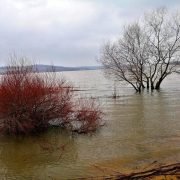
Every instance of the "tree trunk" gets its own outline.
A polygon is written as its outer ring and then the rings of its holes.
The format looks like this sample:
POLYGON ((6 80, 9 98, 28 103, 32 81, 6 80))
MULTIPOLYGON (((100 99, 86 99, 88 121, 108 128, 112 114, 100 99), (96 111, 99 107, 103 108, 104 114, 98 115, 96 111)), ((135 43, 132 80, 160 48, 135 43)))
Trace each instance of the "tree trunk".
POLYGON ((154 90, 154 83, 151 78, 151 90, 154 90))
POLYGON ((145 87, 143 83, 141 85, 142 89, 146 88, 145 87))
POLYGON ((155 89, 158 90, 160 89, 160 86, 163 80, 161 77, 158 82, 156 84, 155 89))
POLYGON ((149 78, 147 78, 147 89, 149 89, 149 78))

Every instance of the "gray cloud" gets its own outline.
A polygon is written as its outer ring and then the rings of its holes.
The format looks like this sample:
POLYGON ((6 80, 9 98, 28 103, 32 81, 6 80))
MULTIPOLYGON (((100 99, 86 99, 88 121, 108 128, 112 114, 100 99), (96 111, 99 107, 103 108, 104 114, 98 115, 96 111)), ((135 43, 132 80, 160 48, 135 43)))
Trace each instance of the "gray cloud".
POLYGON ((137 1, 131 0, 114 1, 102 0, 60 0, 11 0, 0 0, 0 63, 4 65, 9 53, 15 52, 18 54, 27 56, 33 59, 37 59, 41 63, 49 64, 52 63, 59 65, 71 66, 88 65, 96 65, 95 57, 98 55, 99 49, 104 42, 110 39, 117 37, 122 31, 122 26, 136 19, 144 13, 144 11, 161 6, 165 6, 173 8, 179 6, 180 2, 176 0, 168 1, 157 0, 155 1, 141 0, 137 1))

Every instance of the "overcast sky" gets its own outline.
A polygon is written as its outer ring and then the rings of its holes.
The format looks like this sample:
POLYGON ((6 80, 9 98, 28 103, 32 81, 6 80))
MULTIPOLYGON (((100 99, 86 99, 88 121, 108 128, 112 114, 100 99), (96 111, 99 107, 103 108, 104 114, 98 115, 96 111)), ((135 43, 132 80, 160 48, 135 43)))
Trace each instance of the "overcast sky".
POLYGON ((19 56, 25 56, 42 64, 50 64, 66 66, 97 65, 96 58, 98 56, 100 48, 104 42, 118 37, 122 32, 122 27, 126 24, 137 19, 144 14, 145 11, 159 7, 165 6, 171 9, 180 7, 180 0, 0 0, 0 64, 5 65, 9 55, 15 53, 19 56))

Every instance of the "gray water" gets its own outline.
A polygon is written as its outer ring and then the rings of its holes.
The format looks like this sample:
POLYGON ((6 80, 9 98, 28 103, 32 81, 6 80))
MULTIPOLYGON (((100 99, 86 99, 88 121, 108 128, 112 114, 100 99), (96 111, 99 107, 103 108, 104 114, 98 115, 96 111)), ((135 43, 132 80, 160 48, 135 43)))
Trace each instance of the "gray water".
POLYGON ((53 128, 47 132, 37 136, 25 137, 16 137, 0 136, 0 179, 67 179, 83 177, 101 176, 114 174, 118 172, 130 172, 142 168, 144 169, 154 165, 180 162, 180 76, 176 75, 169 76, 163 83, 161 90, 152 92, 145 91, 141 94, 135 93, 133 89, 125 84, 117 85, 117 94, 120 96, 116 99, 112 98, 114 83, 105 79, 101 71, 79 71, 75 72, 64 72, 63 75, 72 82, 77 89, 82 90, 75 93, 81 93, 81 97, 96 97, 102 106, 105 116, 106 125, 100 128, 96 133, 89 135, 74 135, 64 130, 53 128))

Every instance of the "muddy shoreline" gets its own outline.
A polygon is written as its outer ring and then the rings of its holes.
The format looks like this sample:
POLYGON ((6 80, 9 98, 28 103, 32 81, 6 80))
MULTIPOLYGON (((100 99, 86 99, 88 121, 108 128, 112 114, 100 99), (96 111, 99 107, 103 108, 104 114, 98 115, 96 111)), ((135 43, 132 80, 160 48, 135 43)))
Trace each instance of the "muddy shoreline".
POLYGON ((94 176, 83 178, 75 178, 78 180, 90 180, 99 179, 97 180, 106 179, 104 180, 113 179, 123 180, 134 179, 154 179, 162 179, 160 180, 169 179, 176 180, 180 179, 180 163, 176 163, 174 164, 170 164, 157 167, 152 168, 147 170, 138 170, 135 172, 133 172, 125 174, 118 173, 113 175, 101 176, 94 176))

